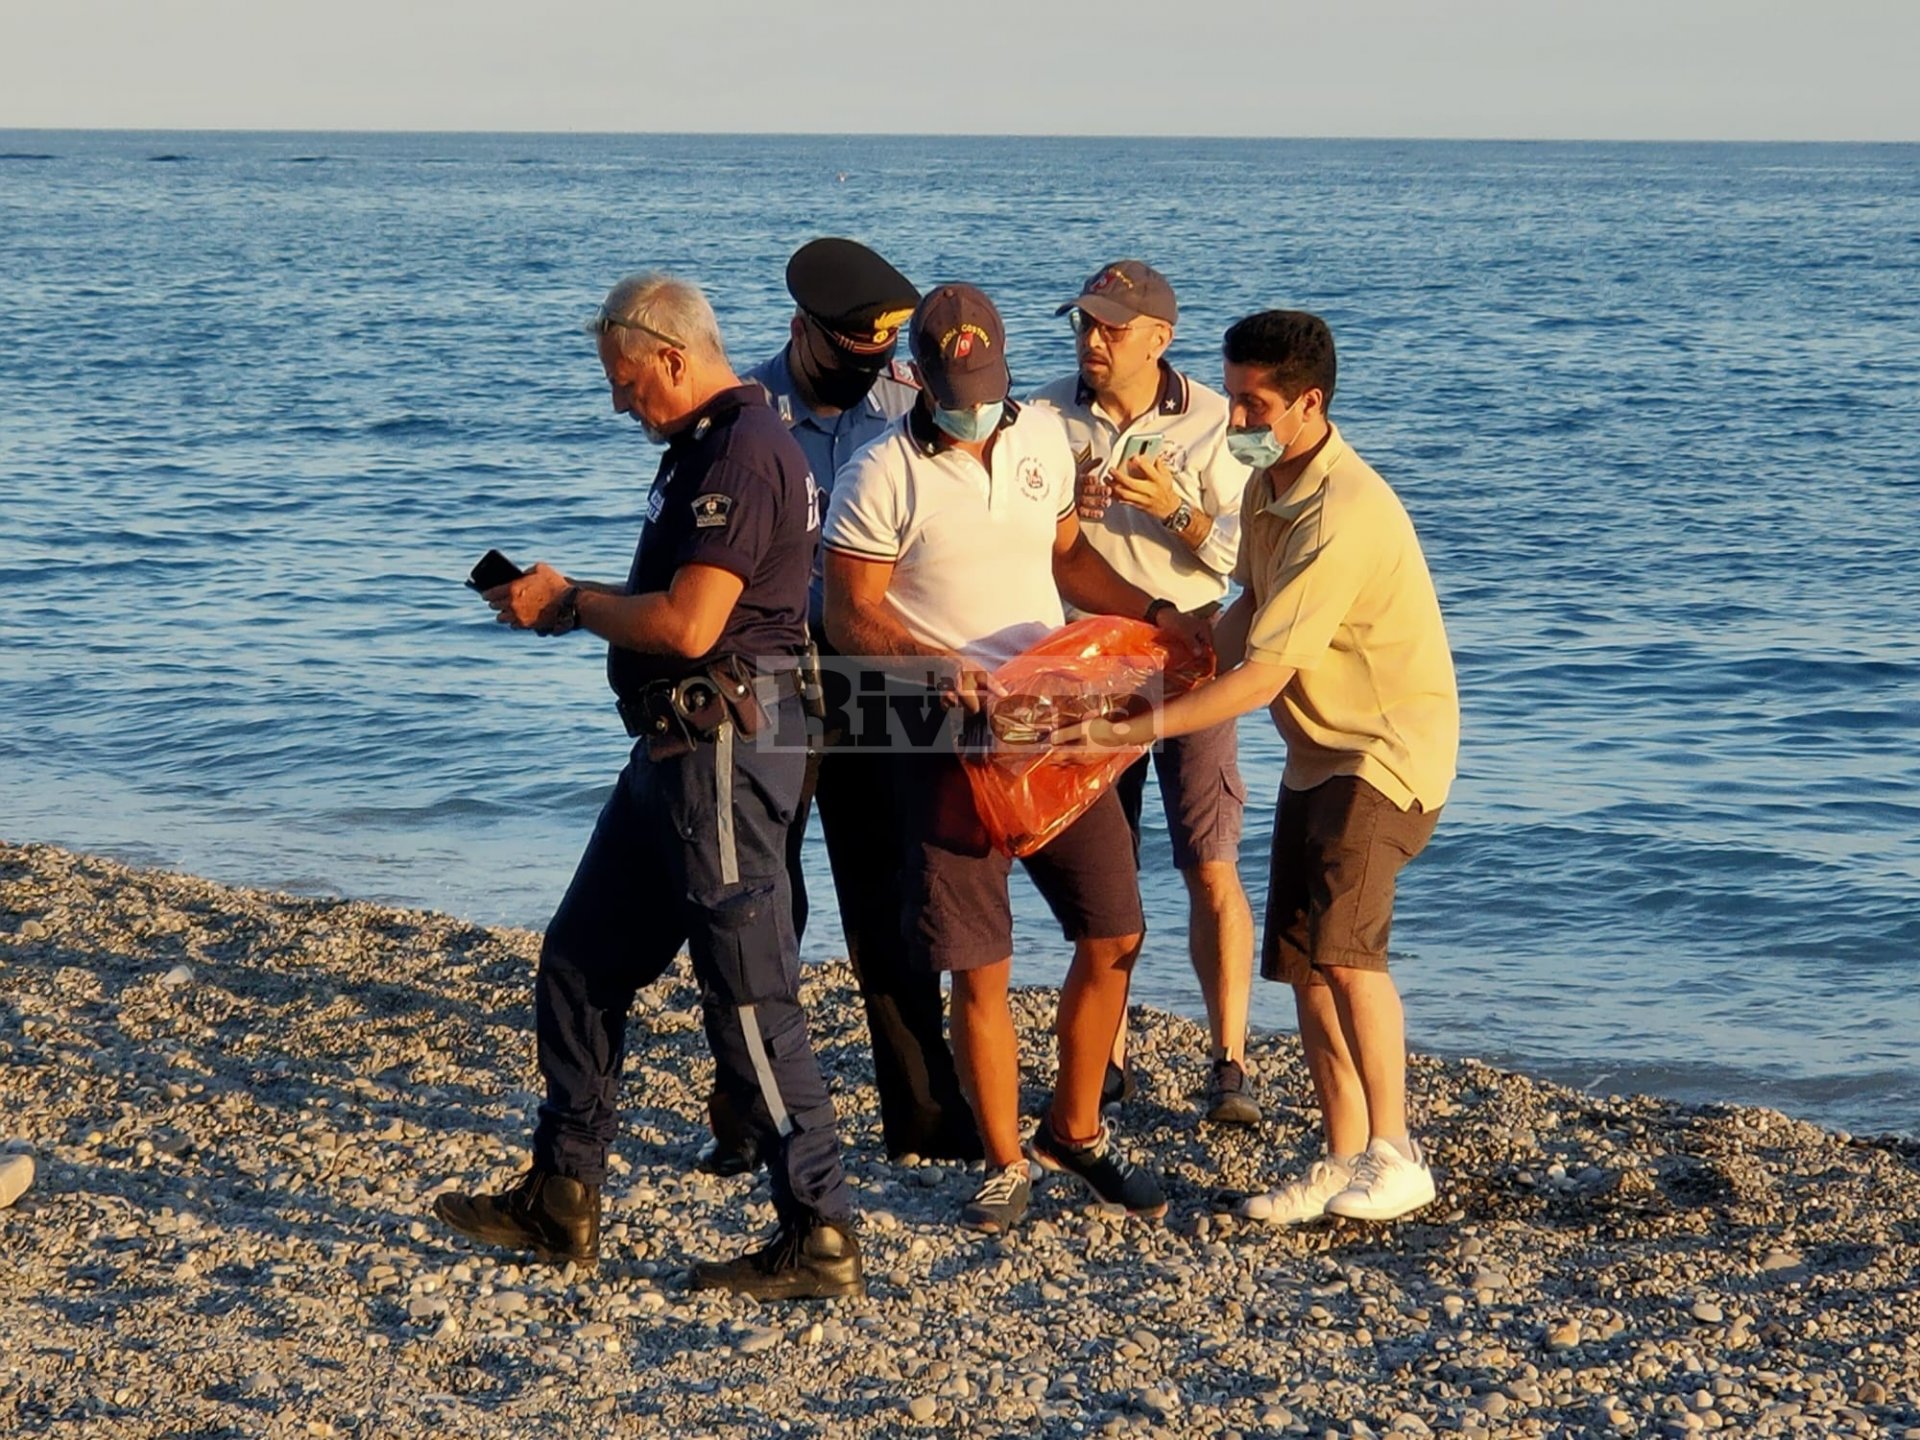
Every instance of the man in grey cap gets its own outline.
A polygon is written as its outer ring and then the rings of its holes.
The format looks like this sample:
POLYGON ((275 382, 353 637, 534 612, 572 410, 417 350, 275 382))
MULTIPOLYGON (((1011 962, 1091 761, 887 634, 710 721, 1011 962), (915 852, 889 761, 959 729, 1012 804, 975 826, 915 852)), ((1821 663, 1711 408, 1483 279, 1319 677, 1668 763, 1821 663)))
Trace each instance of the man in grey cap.
MULTIPOLYGON (((796 929, 804 929, 807 907, 800 855, 811 804, 817 803, 850 961, 860 988, 872 1044, 884 1142, 889 1155, 970 1160, 981 1155, 975 1122, 959 1084, 943 1029, 943 1003, 937 976, 907 963, 890 767, 837 743, 848 737, 829 732, 815 756, 789 837, 788 867, 796 904, 796 929)), ((785 348, 745 375, 762 386, 812 466, 824 510, 838 470, 857 452, 913 406, 919 392, 907 367, 892 362, 899 334, 920 298, 912 283, 877 252, 851 239, 823 236, 800 247, 788 261, 785 280, 796 305, 785 348)), ((727 1125, 716 1122, 716 1139, 701 1156, 704 1167, 725 1172, 746 1169, 757 1160, 745 1135, 726 1137, 727 1125)), ((822 624, 822 571, 816 551, 809 600, 810 629, 817 649, 831 656, 822 624)))
MULTIPOLYGON (((1057 313, 1072 315, 1079 370, 1041 389, 1030 403, 1058 412, 1068 431, 1080 477, 1079 516, 1087 542, 1125 578, 1191 612, 1224 600, 1239 549, 1241 501, 1250 473, 1226 448, 1228 409, 1225 397, 1172 367, 1165 358, 1179 314, 1173 289, 1161 273, 1138 259, 1103 264, 1057 313)), ((1152 752, 1175 864, 1189 892, 1189 953, 1206 1004, 1211 1040, 1211 1065, 1203 1118, 1218 1123, 1255 1123, 1261 1113, 1248 1088, 1244 1051, 1251 989, 1253 922, 1236 866, 1246 792, 1237 764, 1236 723, 1231 721, 1162 742, 1152 752)), ((1117 785, 1138 851, 1148 758, 1142 756, 1117 785)), ((1111 1102, 1133 1090, 1123 1025, 1102 1096, 1111 1102)))

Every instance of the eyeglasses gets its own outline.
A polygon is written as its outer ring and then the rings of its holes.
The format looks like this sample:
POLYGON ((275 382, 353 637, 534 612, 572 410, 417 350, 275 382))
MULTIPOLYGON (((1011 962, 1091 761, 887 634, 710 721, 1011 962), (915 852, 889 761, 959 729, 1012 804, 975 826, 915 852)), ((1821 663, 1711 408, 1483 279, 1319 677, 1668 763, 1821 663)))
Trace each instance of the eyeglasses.
POLYGON ((1119 343, 1135 330, 1137 322, 1130 322, 1124 325, 1115 325, 1098 320, 1081 308, 1076 307, 1068 313, 1075 335, 1083 337, 1096 333, 1109 346, 1119 343))
POLYGON ((638 321, 614 316, 603 305, 586 327, 592 334, 604 334, 614 329, 621 329, 638 331, 672 348, 684 351, 688 348, 683 341, 664 332, 638 321))

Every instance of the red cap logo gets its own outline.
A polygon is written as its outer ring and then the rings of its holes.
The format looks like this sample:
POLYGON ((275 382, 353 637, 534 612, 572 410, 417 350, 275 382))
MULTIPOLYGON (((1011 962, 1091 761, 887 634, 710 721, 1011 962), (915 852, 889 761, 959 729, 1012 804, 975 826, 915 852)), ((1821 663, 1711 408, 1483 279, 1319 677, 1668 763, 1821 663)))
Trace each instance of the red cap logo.
POLYGON ((963 329, 957 337, 952 353, 954 359, 963 359, 970 355, 973 345, 973 337, 971 333, 963 329))

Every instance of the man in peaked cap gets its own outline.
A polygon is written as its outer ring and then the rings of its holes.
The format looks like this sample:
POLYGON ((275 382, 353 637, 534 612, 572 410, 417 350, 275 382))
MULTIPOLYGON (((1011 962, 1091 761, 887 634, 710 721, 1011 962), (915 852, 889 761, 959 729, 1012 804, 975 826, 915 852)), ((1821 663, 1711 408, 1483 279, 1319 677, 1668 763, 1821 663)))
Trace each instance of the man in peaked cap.
MULTIPOLYGON (((942 998, 937 975, 908 964, 902 929, 896 826, 888 768, 834 748, 846 736, 829 732, 813 758, 808 784, 787 839, 797 930, 804 927, 808 906, 799 861, 811 803, 817 802, 847 947, 863 999, 872 1044, 885 1147, 891 1156, 978 1159, 979 1139, 944 1036, 942 998)), ((746 375, 761 385, 809 460, 823 497, 829 496, 837 473, 854 454, 912 408, 919 393, 906 367, 892 363, 899 336, 920 298, 913 284, 882 256, 852 239, 822 236, 800 247, 788 262, 785 279, 796 306, 785 347, 746 375)), ((701 1156, 703 1167, 726 1172, 749 1168, 758 1158, 716 1112, 716 1139, 701 1156)), ((808 604, 814 644, 830 656, 823 629, 821 567, 817 552, 808 604)))

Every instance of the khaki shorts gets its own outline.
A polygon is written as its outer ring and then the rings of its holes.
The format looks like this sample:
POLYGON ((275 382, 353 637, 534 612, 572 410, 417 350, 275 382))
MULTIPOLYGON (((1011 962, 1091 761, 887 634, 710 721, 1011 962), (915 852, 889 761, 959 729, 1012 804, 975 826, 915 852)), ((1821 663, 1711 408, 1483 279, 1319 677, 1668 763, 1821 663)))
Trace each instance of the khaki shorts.
MULTIPOLYGON (((1189 871, 1204 862, 1237 861, 1247 792, 1237 765, 1237 720, 1229 722, 1158 743, 1151 752, 1151 762, 1157 776, 1176 870, 1189 871)), ((1148 758, 1144 756, 1121 776, 1115 787, 1133 834, 1137 856, 1148 758)))
POLYGON ((1376 788, 1356 777, 1336 777, 1308 791, 1281 790, 1273 837, 1261 964, 1263 978, 1294 984, 1325 984, 1321 970, 1337 966, 1385 972, 1397 875, 1402 867, 1425 847, 1436 826, 1439 812, 1401 811, 1376 788))

